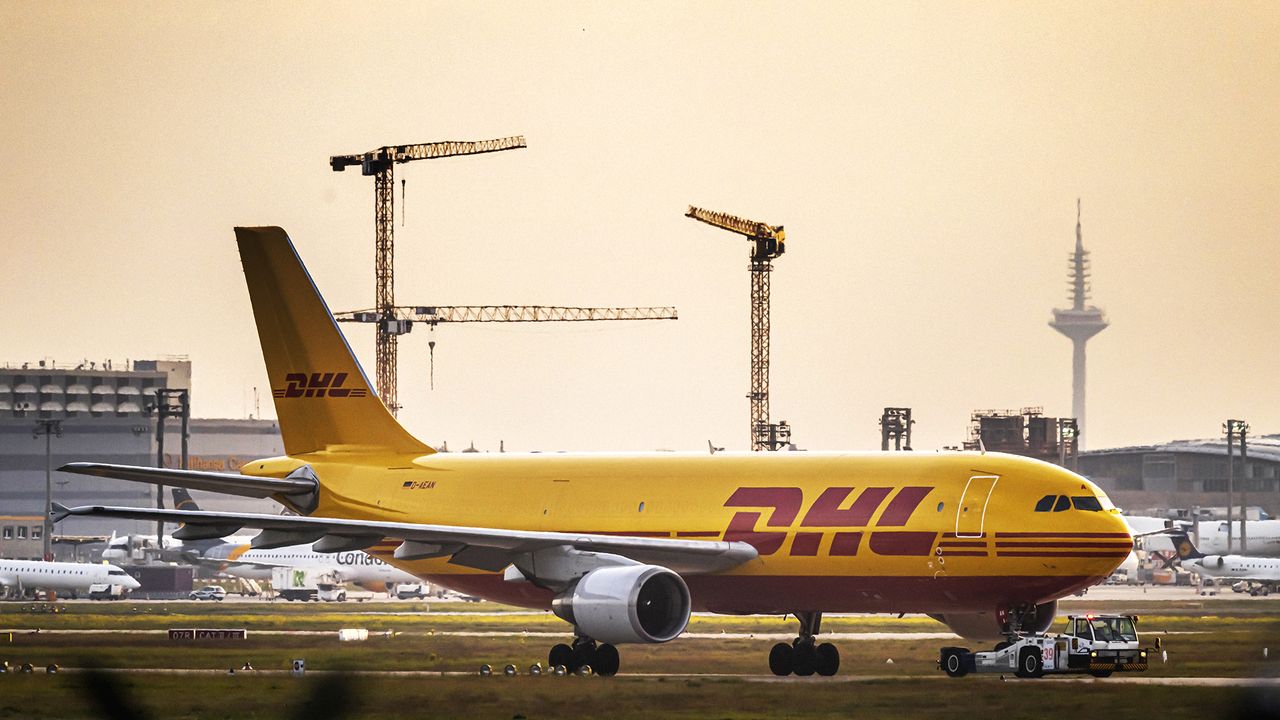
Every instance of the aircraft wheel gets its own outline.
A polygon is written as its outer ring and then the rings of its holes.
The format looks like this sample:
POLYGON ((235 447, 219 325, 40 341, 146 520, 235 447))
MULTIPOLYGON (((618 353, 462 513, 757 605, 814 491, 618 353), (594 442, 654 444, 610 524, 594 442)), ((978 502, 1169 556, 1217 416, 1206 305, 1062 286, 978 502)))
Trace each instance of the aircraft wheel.
POLYGON ((1043 675, 1043 665, 1041 655, 1038 648, 1027 647, 1022 649, 1018 661, 1016 676, 1023 678, 1037 678, 1043 675))
POLYGON ((595 651, 595 660, 592 666, 597 674, 606 677, 616 675, 620 666, 620 659, 619 654, 615 646, 606 643, 598 646, 595 651))
POLYGON ((597 654, 597 648, 593 642, 583 642, 581 643, 576 643, 572 649, 572 660, 570 665, 572 672, 576 673, 579 669, 585 666, 590 666, 593 672, 596 670, 597 654))
POLYGON ((829 677, 835 675, 839 669, 840 663, 840 655, 837 647, 830 643, 822 643, 815 648, 816 660, 816 671, 819 676, 829 677))
POLYGON ((553 646, 548 655, 548 667, 553 668, 560 666, 570 668, 572 663, 573 651, 569 645, 561 643, 553 646))
POLYGON ((805 677, 813 675, 817 669, 817 654, 814 645, 810 642, 801 642, 794 647, 793 664, 793 671, 795 675, 805 677))
POLYGON ((769 655, 769 666, 772 673, 778 676, 786 676, 791 674, 793 667, 793 658, 794 652, 791 645, 784 643, 777 643, 772 648, 769 655))

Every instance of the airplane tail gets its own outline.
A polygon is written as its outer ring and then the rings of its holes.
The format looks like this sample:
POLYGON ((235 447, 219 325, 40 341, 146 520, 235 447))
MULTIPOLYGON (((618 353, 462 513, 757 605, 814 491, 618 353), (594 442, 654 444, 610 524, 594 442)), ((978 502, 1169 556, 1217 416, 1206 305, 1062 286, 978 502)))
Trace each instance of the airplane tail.
POLYGON ((286 454, 295 455, 318 451, 380 451, 420 455, 435 451, 412 436, 397 422, 374 392, 285 231, 278 227, 235 228, 235 231, 286 454))
MULTIPOLYGON (((201 554, 206 550, 223 542, 220 538, 209 538, 187 539, 179 537, 182 541, 182 547, 176 556, 185 562, 192 562, 193 558, 201 554), (194 548, 195 556, 191 554, 194 548)), ((171 491, 174 510, 197 511, 201 510, 186 488, 182 487, 173 487, 171 491)), ((186 527, 186 523, 179 523, 178 535, 186 527)))
POLYGON ((1184 560, 1192 560, 1206 557, 1194 544, 1187 533, 1183 532, 1177 533, 1170 533, 1170 538, 1178 555, 1179 559, 1184 560))
POLYGON ((200 509, 186 488, 180 487, 175 487, 170 491, 172 492, 173 504, 174 509, 186 511, 198 511, 200 509))

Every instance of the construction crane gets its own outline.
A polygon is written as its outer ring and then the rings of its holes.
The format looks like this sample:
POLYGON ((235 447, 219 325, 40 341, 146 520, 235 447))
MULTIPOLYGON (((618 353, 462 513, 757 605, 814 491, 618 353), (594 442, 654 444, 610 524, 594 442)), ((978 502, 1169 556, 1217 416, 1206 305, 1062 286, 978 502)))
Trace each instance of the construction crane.
MULTIPOLYGON (((376 323, 385 316, 389 316, 407 332, 416 323, 425 324, 432 328, 441 323, 550 322, 563 322, 641 320, 677 320, 676 307, 637 307, 591 308, 559 306, 536 306, 490 305, 486 306, 396 306, 389 314, 370 309, 338 313, 334 318, 340 322, 376 323)), ((431 387, 434 388, 434 339, 428 343, 431 351, 431 387)))
MULTIPOLYGON (((410 323, 424 323, 433 327, 440 323, 546 322, 568 322, 614 320, 678 320, 676 307, 636 307, 590 308, 559 306, 531 306, 491 305, 487 306, 398 306, 393 308, 392 316, 398 321, 410 323)), ((381 315, 375 308, 339 313, 334 317, 340 322, 376 322, 381 315)))
POLYGON ((378 312, 376 338, 376 385, 379 396, 394 415, 399 409, 397 398, 397 338, 408 331, 410 325, 394 318, 394 165, 411 161, 496 152, 527 147, 523 135, 483 141, 446 141, 411 145, 385 146, 362 154, 330 156, 331 170, 342 172, 349 166, 361 166, 363 176, 375 176, 375 305, 378 312))
POLYGON ((773 261, 785 253, 785 234, 783 226, 775 226, 697 207, 690 205, 685 215, 701 222, 745 236, 753 243, 749 268, 751 277, 751 390, 747 397, 750 402, 750 440, 753 451, 780 449, 790 442, 791 427, 784 421, 770 423, 769 398, 770 319, 770 276, 773 261))

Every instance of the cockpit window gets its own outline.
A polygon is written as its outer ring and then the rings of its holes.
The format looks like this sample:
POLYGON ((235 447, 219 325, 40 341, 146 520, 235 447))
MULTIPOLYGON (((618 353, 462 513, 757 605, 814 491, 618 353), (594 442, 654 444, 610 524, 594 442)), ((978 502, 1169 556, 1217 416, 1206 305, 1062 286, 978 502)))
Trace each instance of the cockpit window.
POLYGON ((1071 498, 1073 505, 1077 510, 1092 511, 1102 511, 1102 506, 1098 499, 1092 496, 1076 496, 1071 498))
POLYGON ((114 576, 124 576, 127 574, 121 570, 109 570, 107 575, 114 576))
POLYGON ((1069 498, 1066 496, 1058 496, 1057 501, 1053 509, 1053 512, 1060 512, 1068 510, 1071 505, 1069 498))
POLYGON ((1052 508, 1056 497, 1052 495, 1047 495, 1039 501, 1035 507, 1035 512, 1049 512, 1052 508))

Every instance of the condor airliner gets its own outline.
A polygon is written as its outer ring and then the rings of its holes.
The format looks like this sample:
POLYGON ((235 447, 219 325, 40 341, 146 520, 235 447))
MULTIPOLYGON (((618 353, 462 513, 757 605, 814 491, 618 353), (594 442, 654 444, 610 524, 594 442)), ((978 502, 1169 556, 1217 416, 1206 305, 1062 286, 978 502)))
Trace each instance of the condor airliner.
MULTIPOLYGON (((362 550, 355 550, 332 553, 316 553, 309 544, 267 549, 255 549, 250 542, 228 539, 224 541, 207 540, 184 544, 177 555, 183 562, 213 566, 230 575, 250 580, 270 580, 278 567, 301 568, 336 573, 343 583, 348 582, 372 589, 385 588, 389 591, 395 584, 416 584, 420 579, 362 550)), ((173 488, 174 507, 178 509, 199 511, 199 506, 184 488, 173 488)))
POLYGON ((572 625, 573 641, 550 649, 551 665, 588 666, 606 676, 619 670, 618 643, 665 643, 682 635, 692 610, 736 614, 792 614, 800 623, 796 640, 772 647, 768 666, 778 675, 834 675, 840 663, 836 647, 815 641, 824 612, 928 613, 969 638, 994 638, 1011 629, 1045 629, 1054 617, 1057 599, 1104 580, 1132 550, 1132 537, 1119 512, 1096 485, 1064 469, 1031 459, 994 453, 954 453, 476 454, 439 454, 401 428, 375 395, 285 232, 278 227, 236 228, 237 240, 287 455, 250 462, 238 475, 73 462, 64 471, 273 499, 300 514, 296 516, 92 506, 56 509, 55 516, 88 515, 183 523, 182 539, 218 537, 246 528, 261 529, 251 545, 270 549, 307 542, 319 553, 363 549, 431 583, 497 601, 552 611, 572 625))

